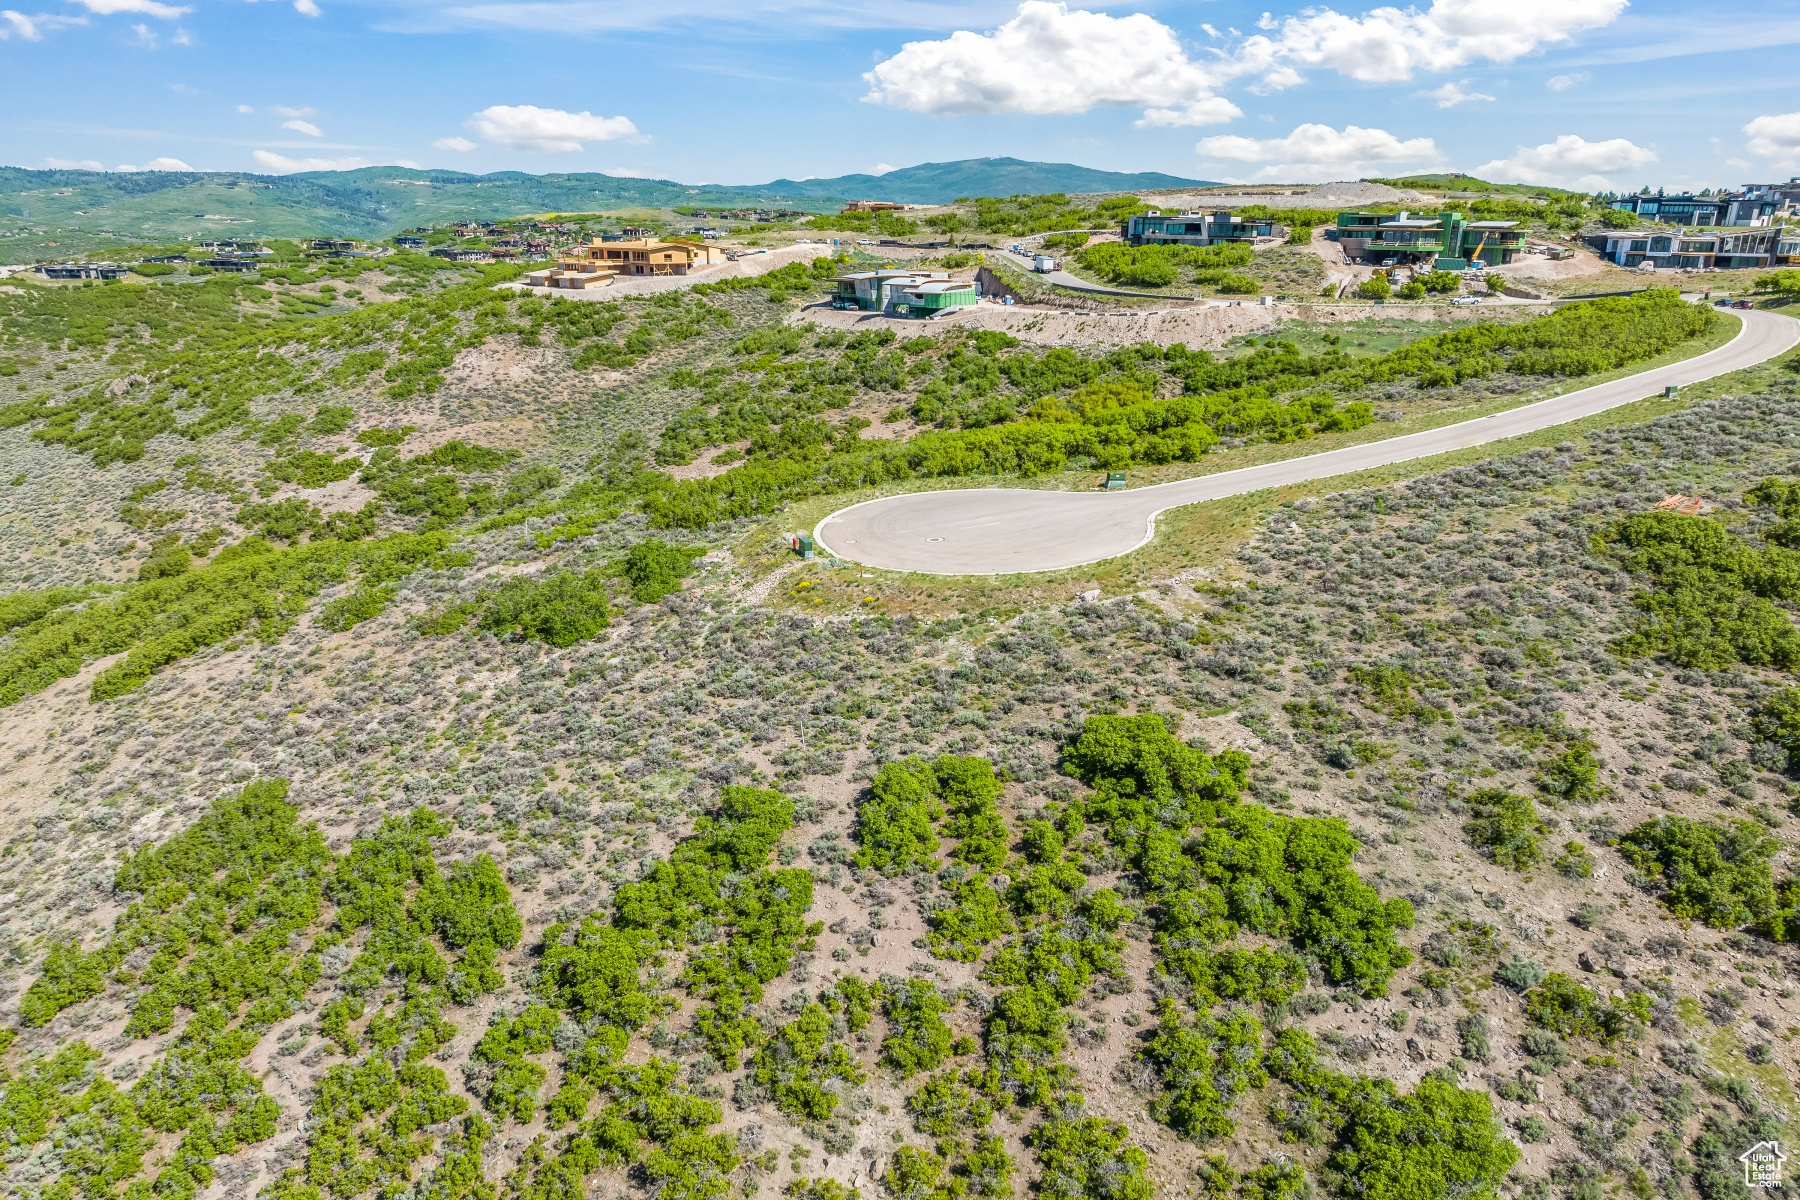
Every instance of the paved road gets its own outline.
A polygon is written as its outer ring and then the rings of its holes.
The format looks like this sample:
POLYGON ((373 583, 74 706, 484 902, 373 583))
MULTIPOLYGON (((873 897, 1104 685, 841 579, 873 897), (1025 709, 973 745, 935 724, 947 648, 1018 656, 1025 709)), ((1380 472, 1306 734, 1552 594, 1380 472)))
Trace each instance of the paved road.
POLYGON ((948 575, 978 575, 1057 570, 1095 562, 1134 550, 1153 537, 1156 516, 1170 508, 1358 471, 1509 438, 1599 413, 1661 392, 1666 386, 1691 384, 1768 360, 1800 343, 1800 321, 1776 313, 1742 312, 1743 326, 1732 342, 1694 358, 1486 417, 1372 443, 1156 486, 1111 492, 1066 492, 1001 488, 935 491, 882 498, 837 511, 818 523, 814 536, 825 553, 875 567, 948 575))

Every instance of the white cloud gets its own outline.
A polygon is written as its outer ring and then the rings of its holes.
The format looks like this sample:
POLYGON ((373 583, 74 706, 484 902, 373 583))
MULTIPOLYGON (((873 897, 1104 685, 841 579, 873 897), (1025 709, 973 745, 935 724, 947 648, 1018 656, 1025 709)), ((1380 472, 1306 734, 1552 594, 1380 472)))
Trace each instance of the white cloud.
POLYGON ((280 127, 317 138, 323 136, 322 131, 313 123, 300 119, 292 119, 282 123, 280 127))
POLYGON ((1554 76, 1546 81, 1546 88, 1553 91, 1565 91, 1589 80, 1591 76, 1590 72, 1581 71, 1554 76))
POLYGON ((193 44, 193 39, 191 34, 184 28, 178 26, 174 33, 170 38, 171 45, 187 46, 193 44))
POLYGON ((580 152, 585 141, 605 141, 637 137, 638 132, 634 124, 625 117, 598 117, 586 111, 578 113, 529 105, 495 105, 474 114, 466 123, 489 141, 512 148, 548 153, 580 152))
POLYGON ((133 29, 136 34, 136 44, 152 48, 156 47, 158 39, 156 34, 143 22, 134 24, 133 29))
POLYGON ((1544 47, 1569 42, 1576 33, 1610 24, 1627 6, 1629 0, 1434 0, 1429 9, 1380 7, 1353 18, 1328 8, 1306 9, 1300 15, 1277 19, 1266 14, 1258 25, 1268 32, 1247 38, 1232 55, 1232 74, 1261 74, 1265 86, 1279 89, 1301 81, 1300 69, 1320 66, 1368 83, 1409 80, 1417 72, 1449 71, 1476 61, 1510 62, 1544 47))
POLYGON ((1211 94, 1217 80, 1208 68, 1190 59, 1173 30, 1145 14, 1114 17, 1044 0, 1024 0, 1013 19, 985 34, 960 29, 944 40, 911 42, 863 76, 871 87, 864 100, 932 115, 991 113, 1070 114, 1108 106, 1143 106, 1146 125, 1209 124, 1241 115, 1236 106, 1211 94))
POLYGON ((1608 174, 1637 169, 1659 160, 1656 152, 1620 138, 1590 143, 1577 135, 1569 134, 1533 148, 1518 147, 1514 155, 1475 167, 1469 174, 1496 182, 1537 184, 1593 191, 1613 189, 1616 185, 1608 174))
POLYGON ((1474 92, 1465 92, 1462 87, 1469 81, 1464 80, 1456 83, 1447 83, 1428 93, 1437 103, 1437 107, 1441 109, 1451 108, 1459 104, 1472 101, 1495 101, 1495 96, 1474 92))
POLYGON ((321 10, 314 0, 294 0, 293 7, 301 15, 315 18, 321 16, 321 10))
POLYGON ((599 173, 610 177, 639 179, 640 178, 649 178, 648 172, 636 169, 623 167, 603 168, 599 173))
POLYGON ((195 169, 182 160, 171 157, 158 157, 151 160, 143 168, 148 171, 169 171, 190 172, 195 169))
POLYGON ((161 3, 157 0, 76 0, 97 15, 111 15, 121 13, 139 14, 172 21, 193 10, 190 6, 175 6, 161 3))
POLYGON ((333 159, 321 158, 309 158, 295 159, 264 150, 258 150, 253 153, 253 159, 274 174, 283 174, 299 172, 352 170, 373 165, 371 160, 359 157, 349 157, 333 159))
POLYGON ((42 13, 30 16, 8 9, 0 11, 0 41, 8 40, 15 35, 25 41, 41 41, 43 33, 71 26, 87 25, 86 18, 60 16, 42 13))
POLYGON ((1384 130, 1348 125, 1341 131, 1324 124, 1302 124, 1284 138, 1258 139, 1236 136, 1217 136, 1201 139, 1196 145, 1196 152, 1209 159, 1272 164, 1255 173, 1257 179, 1302 182, 1360 176, 1379 166, 1436 163, 1442 157, 1431 138, 1401 139, 1384 130))
POLYGON ((103 169, 103 164, 96 160, 71 160, 52 157, 48 157, 44 160, 46 168, 61 170, 90 170, 97 171, 103 169))
POLYGON ((240 104, 236 106, 236 111, 241 114, 249 114, 255 111, 254 107, 249 105, 240 104))
POLYGON ((381 163, 361 157, 326 158, 313 157, 294 159, 266 150, 253 151, 253 157, 257 163, 275 174, 321 171, 347 171, 375 165, 393 165, 419 170, 419 164, 409 159, 385 160, 381 163))
POLYGON ((1242 115, 1242 110, 1226 98, 1213 96, 1198 99, 1181 108, 1148 108, 1134 125, 1140 128, 1174 126, 1200 126, 1227 123, 1242 115))
POLYGON ((880 176, 890 173, 898 168, 894 165, 883 162, 878 162, 870 173, 876 176, 880 176))
POLYGON ((1800 112, 1758 116, 1743 127, 1743 132, 1751 137, 1747 149, 1757 156, 1775 160, 1780 163, 1792 163, 1800 160, 1800 112))
MULTIPOLYGON (((301 118, 310 116, 315 114, 317 110, 309 106, 299 107, 276 105, 273 111, 280 116, 292 118, 301 118)), ((255 111, 247 106, 240 106, 239 111, 244 112, 255 111)))
POLYGON ((478 143, 459 136, 439 138, 431 144, 434 148, 462 152, 467 152, 477 148, 478 143))

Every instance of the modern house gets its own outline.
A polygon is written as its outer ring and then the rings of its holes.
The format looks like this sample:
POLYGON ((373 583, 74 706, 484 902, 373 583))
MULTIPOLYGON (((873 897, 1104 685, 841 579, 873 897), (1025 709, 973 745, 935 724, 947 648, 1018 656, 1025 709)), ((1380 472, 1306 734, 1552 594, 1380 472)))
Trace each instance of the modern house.
POLYGON ((1778 216, 1800 211, 1800 176, 1782 184, 1748 184, 1736 192, 1667 194, 1662 191, 1621 197, 1607 202, 1611 208, 1632 213, 1648 221, 1666 224, 1709 227, 1769 226, 1778 216))
POLYGON ((682 276, 697 268, 724 262, 726 257, 721 249, 694 242, 671 242, 648 238, 629 240, 592 239, 588 245, 576 248, 569 257, 613 269, 617 274, 629 276, 682 276))
POLYGON ((430 256, 455 262, 480 263, 491 261, 490 253, 486 248, 442 247, 435 247, 428 252, 430 256))
POLYGON ((893 302, 894 293, 905 288, 950 279, 947 272, 925 272, 901 268, 885 268, 878 270, 848 273, 826 281, 837 285, 837 290, 831 301, 833 308, 880 311, 893 302))
POLYGON ((889 309, 899 315, 914 316, 930 316, 946 309, 977 304, 981 295, 975 281, 954 281, 946 279, 933 279, 913 284, 889 284, 889 309))
POLYGON ((1429 260, 1434 269, 1456 271, 1480 264, 1490 267, 1509 264, 1524 247, 1524 234, 1515 221, 1471 221, 1461 212, 1445 211, 1430 215, 1415 215, 1403 209, 1395 215, 1342 210, 1338 215, 1334 235, 1346 256, 1367 261, 1419 264, 1429 260))
POLYGON ((841 211, 842 213, 859 212, 876 212, 899 211, 905 210, 909 206, 903 203, 857 200, 848 202, 841 211))
POLYGON ((66 280, 91 279, 110 280, 124 278, 129 268, 115 263, 99 262, 89 263, 40 264, 35 269, 37 274, 47 279, 66 280))
POLYGON ((422 236, 414 235, 402 235, 394 239, 396 246, 402 249, 424 249, 427 240, 422 236))
POLYGON ((1715 227, 1695 229, 1612 231, 1590 237, 1589 242, 1603 257, 1624 267, 1640 269, 1764 269, 1782 262, 1783 245, 1791 248, 1788 252, 1800 259, 1800 236, 1788 227, 1767 226, 1738 231, 1715 227))
POLYGON ((1225 210, 1206 213, 1195 211, 1166 214, 1153 210, 1147 213, 1130 217, 1121 223, 1120 237, 1127 245, 1166 244, 1202 246, 1234 242, 1251 242, 1255 239, 1275 236, 1276 225, 1272 220, 1244 218, 1225 210))

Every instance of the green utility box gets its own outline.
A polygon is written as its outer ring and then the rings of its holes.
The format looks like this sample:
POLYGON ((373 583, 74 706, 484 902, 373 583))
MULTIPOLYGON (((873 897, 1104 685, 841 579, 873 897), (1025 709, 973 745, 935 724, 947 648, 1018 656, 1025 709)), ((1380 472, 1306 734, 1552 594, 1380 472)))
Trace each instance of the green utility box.
POLYGON ((1679 385, 1669 385, 1665 387, 1663 395, 1665 399, 1677 399, 1679 396, 1679 385))
POLYGON ((794 542, 794 548, 803 559, 810 560, 815 557, 815 544, 811 534, 801 533, 796 538, 794 542))
POLYGON ((1124 489, 1127 485, 1126 472, 1109 472, 1103 485, 1106 490, 1124 489))

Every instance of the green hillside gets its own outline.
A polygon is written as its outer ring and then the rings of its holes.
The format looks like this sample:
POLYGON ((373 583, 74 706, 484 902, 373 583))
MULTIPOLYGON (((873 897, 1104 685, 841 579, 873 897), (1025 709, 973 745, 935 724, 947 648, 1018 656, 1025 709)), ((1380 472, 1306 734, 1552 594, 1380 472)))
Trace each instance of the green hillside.
POLYGON ((1009 195, 1021 192, 1091 192, 1191 185, 1195 182, 1153 173, 1123 174, 1064 164, 1030 163, 1012 159, 981 159, 907 167, 879 177, 864 175, 748 186, 690 185, 664 180, 625 179, 599 174, 464 173, 391 167, 272 176, 227 172, 113 173, 0 167, 0 261, 20 262, 103 250, 108 246, 236 236, 293 237, 329 235, 369 238, 465 218, 503 218, 547 212, 593 212, 697 206, 772 206, 820 212, 834 211, 847 199, 889 199, 915 203, 943 203, 964 195, 1009 195))
POLYGON ((1095 193, 1218 185, 1154 172, 1124 173, 1098 170, 1070 164, 1029 162, 1010 158, 986 158, 944 163, 925 163, 878 175, 863 174, 802 181, 777 180, 765 186, 772 189, 808 189, 839 197, 927 204, 947 204, 961 197, 1057 193, 1095 193))
POLYGON ((1500 195, 1545 196, 1580 195, 1586 194, 1548 186, 1525 184, 1501 184, 1460 173, 1435 173, 1397 178, 1380 178, 1369 181, 1395 187, 1432 191, 1451 191, 1485 193, 1500 195))

